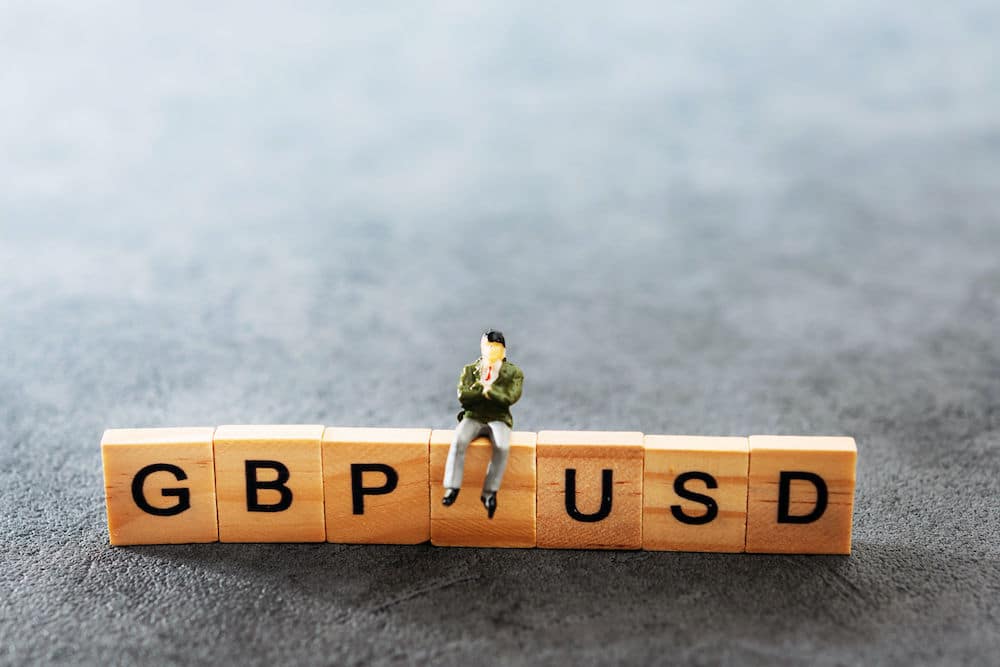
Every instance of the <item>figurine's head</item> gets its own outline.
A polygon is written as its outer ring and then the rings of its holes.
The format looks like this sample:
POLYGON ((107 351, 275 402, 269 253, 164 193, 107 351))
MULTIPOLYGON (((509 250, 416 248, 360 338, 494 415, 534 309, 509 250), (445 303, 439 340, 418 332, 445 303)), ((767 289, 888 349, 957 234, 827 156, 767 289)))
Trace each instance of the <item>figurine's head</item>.
POLYGON ((502 332, 491 330, 483 334, 481 341, 481 353, 482 357, 491 363, 495 363, 505 357, 505 340, 502 332))

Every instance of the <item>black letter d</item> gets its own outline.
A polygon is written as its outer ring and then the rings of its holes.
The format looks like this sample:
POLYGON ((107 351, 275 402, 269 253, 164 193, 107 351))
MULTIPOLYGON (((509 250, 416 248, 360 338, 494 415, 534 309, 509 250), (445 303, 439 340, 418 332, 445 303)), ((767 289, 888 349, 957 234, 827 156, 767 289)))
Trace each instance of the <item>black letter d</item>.
POLYGON ((815 473, 798 471, 781 471, 779 481, 778 516, 777 523, 806 524, 817 520, 824 514, 828 501, 828 491, 825 481, 815 473), (805 481, 813 484, 817 491, 816 505, 810 513, 803 515, 793 515, 789 514, 790 506, 790 485, 793 480, 805 481))

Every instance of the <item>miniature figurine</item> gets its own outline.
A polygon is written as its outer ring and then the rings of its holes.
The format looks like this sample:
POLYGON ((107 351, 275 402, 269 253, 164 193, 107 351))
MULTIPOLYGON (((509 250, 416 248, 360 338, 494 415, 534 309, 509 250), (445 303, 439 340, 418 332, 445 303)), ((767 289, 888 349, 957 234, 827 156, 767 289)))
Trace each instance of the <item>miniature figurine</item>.
POLYGON ((497 495, 507 463, 513 422, 509 407, 518 401, 522 393, 523 373, 517 366, 507 361, 505 340, 502 332, 491 330, 483 334, 481 341, 481 356, 477 361, 465 366, 459 379, 457 391, 462 410, 458 415, 459 424, 455 431, 447 459, 443 483, 445 493, 442 504, 449 507, 457 499, 462 482, 465 454, 470 443, 479 436, 488 436, 492 444, 492 457, 486 472, 481 498, 490 520, 494 516, 497 506, 497 495))

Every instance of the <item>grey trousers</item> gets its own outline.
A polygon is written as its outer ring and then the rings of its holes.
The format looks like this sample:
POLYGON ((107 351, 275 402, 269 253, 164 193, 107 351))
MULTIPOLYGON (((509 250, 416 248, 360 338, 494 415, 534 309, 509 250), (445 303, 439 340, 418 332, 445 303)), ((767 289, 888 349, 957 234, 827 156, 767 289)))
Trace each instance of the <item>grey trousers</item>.
POLYGON ((444 474, 443 487, 450 489, 459 489, 462 483, 465 455, 469 444, 479 436, 488 436, 492 444, 492 457, 488 466, 482 491, 496 493, 499 489, 509 456, 511 428, 501 421, 493 421, 485 423, 466 417, 459 424, 454 433, 454 437, 449 450, 444 474))

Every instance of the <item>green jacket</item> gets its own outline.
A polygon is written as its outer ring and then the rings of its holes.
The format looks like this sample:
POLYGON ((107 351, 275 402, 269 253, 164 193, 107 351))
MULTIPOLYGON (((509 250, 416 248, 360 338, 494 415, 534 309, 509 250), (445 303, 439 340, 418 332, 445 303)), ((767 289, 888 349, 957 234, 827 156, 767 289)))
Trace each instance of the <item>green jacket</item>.
POLYGON ((480 382, 479 362, 477 361, 464 367, 458 383, 457 391, 459 401, 463 409, 458 415, 459 422, 466 417, 485 423, 492 421, 503 421, 513 429, 513 420, 509 407, 518 401, 522 394, 523 373, 517 366, 509 362, 504 358, 497 377, 486 396, 483 392, 483 386, 480 382))

